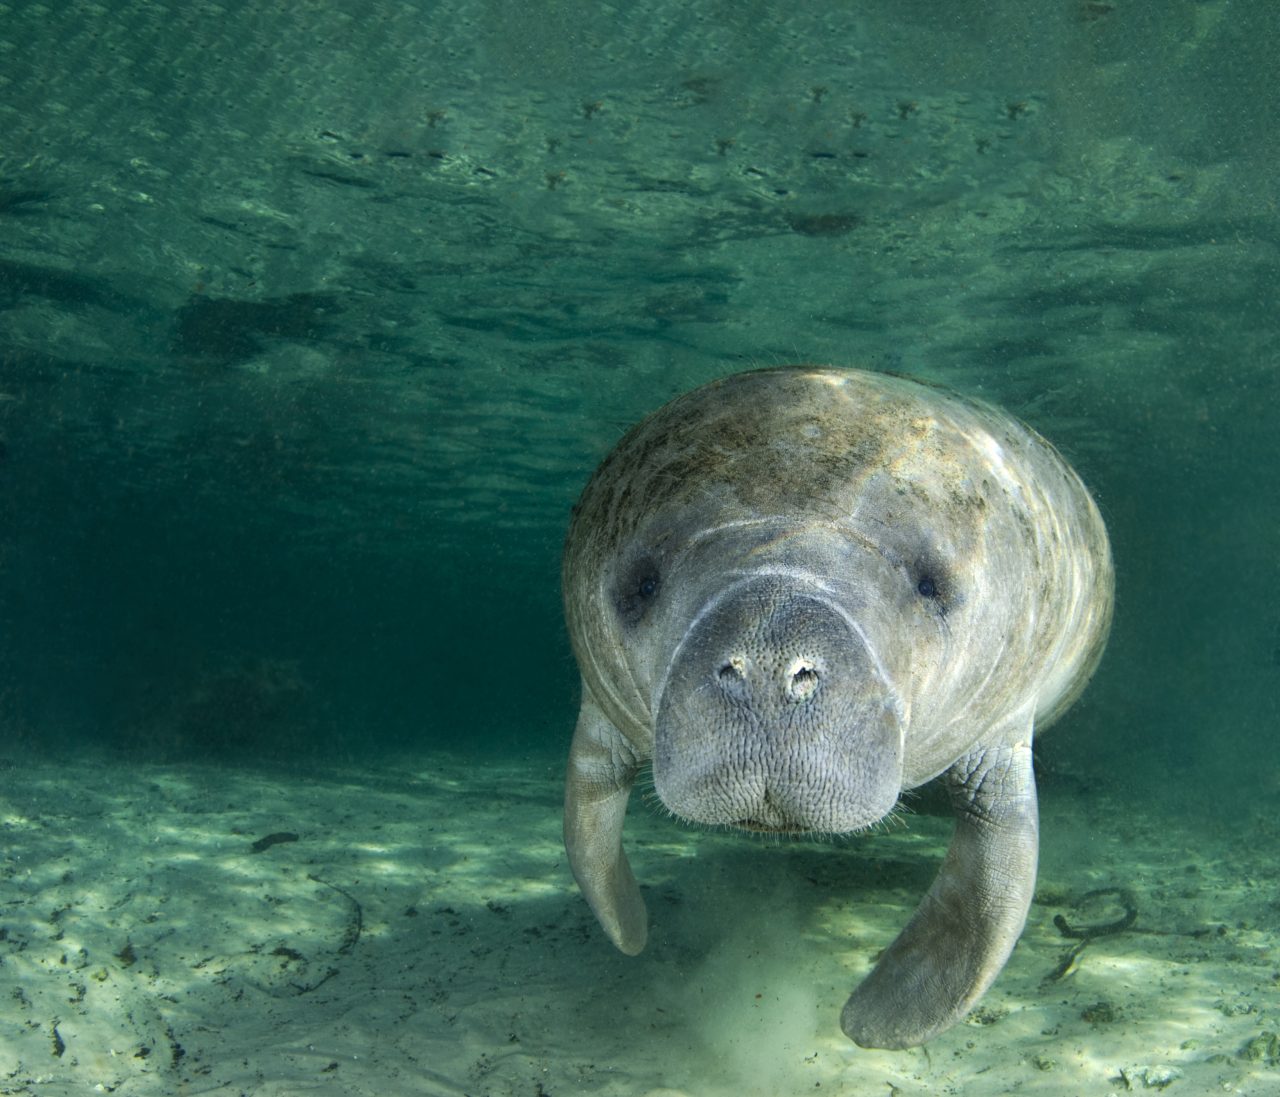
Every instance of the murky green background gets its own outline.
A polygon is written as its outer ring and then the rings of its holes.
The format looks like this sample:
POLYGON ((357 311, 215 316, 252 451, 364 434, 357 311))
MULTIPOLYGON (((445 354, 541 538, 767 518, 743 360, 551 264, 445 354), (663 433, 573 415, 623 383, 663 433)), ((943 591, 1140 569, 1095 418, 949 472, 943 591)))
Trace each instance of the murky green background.
POLYGON ((0 2, 0 734, 6 750, 105 743, 149 758, 358 756, 442 744, 486 751, 562 751, 575 716, 576 680, 558 609, 558 552, 570 505, 591 469, 630 422, 688 386, 753 365, 807 360, 906 371, 1006 405, 1054 440, 1093 487, 1112 530, 1120 591, 1112 648, 1088 697, 1044 744, 1049 772, 1180 800, 1275 789, 1280 630, 1277 563, 1280 359, 1280 8, 1269 0, 692 3, 303 2, 138 0, 44 3, 0 2))

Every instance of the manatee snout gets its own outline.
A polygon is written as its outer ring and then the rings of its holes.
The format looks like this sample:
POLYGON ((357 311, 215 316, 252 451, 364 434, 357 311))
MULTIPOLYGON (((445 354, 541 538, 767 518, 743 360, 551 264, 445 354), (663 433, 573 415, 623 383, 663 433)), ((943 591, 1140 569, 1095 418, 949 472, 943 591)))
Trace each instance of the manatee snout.
POLYGON ((656 791, 666 807, 687 820, 754 830, 850 832, 876 822, 891 810, 901 789, 903 731, 897 694, 850 616, 827 597, 794 585, 766 579, 742 584, 714 598, 693 620, 674 650, 656 710, 654 768, 656 791))

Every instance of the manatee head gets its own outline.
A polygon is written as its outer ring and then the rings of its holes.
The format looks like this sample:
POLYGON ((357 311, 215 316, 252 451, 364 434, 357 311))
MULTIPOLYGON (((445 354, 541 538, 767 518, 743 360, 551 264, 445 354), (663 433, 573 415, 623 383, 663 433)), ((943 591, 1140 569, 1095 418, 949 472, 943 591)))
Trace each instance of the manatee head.
POLYGON ((948 730, 911 735, 912 717, 957 714, 963 688, 946 670, 951 656, 965 648, 984 615, 1012 605, 1007 596, 985 597, 984 540, 994 528, 973 476, 983 474, 963 436, 920 405, 919 385, 878 378, 870 395, 854 377, 797 373, 746 375, 730 388, 711 386, 680 399, 637 427, 601 465, 579 504, 565 549, 566 611, 586 686, 641 759, 652 758, 656 792, 672 813, 691 821, 773 831, 851 832, 869 826, 889 813, 902 790, 935 776, 966 744, 941 744, 948 730))
POLYGON ((901 793, 912 662, 918 649, 910 633, 930 629, 924 592, 876 546, 819 522, 762 519, 665 539, 662 551, 645 553, 619 576, 615 602, 623 619, 624 642, 631 678, 648 702, 653 732, 653 774, 658 797, 673 813, 689 821, 774 832, 851 832, 875 823, 890 811, 901 793))

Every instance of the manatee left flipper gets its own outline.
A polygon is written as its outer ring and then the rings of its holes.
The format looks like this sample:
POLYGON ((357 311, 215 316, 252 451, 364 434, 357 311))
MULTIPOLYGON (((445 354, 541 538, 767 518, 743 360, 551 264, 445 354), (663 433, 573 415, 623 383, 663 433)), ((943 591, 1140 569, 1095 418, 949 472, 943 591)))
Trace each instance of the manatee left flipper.
POLYGON ((625 954, 634 955, 643 950, 647 937, 647 912, 621 843, 627 801, 639 767, 634 751, 602 712, 584 682, 582 704, 570 752, 565 796, 564 838, 573 874, 595 915, 613 943, 625 954))
POLYGON ((940 872, 911 919, 842 1008, 841 1029, 863 1047, 898 1049, 922 1044, 960 1019, 977 1001, 999 973, 1021 933, 1034 891, 1038 852, 1037 800, 1032 769, 1030 717, 1024 715, 1020 734, 988 740, 947 769, 944 779, 958 822, 940 872))

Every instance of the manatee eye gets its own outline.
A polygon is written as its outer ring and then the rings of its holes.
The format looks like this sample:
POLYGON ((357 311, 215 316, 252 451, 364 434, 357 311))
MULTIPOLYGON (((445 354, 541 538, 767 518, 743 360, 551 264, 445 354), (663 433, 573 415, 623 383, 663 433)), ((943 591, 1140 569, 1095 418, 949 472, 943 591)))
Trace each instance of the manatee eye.
POLYGON ((651 559, 646 558, 639 561, 621 577, 616 588, 615 605, 622 620, 629 625, 637 624, 645 615, 649 606, 659 592, 661 582, 656 563, 651 559))
POLYGON ((954 569, 941 552, 927 548, 907 566, 908 575, 914 586, 916 596, 925 601, 922 607, 930 616, 944 618, 963 603, 963 596, 957 586, 957 577, 954 569))

